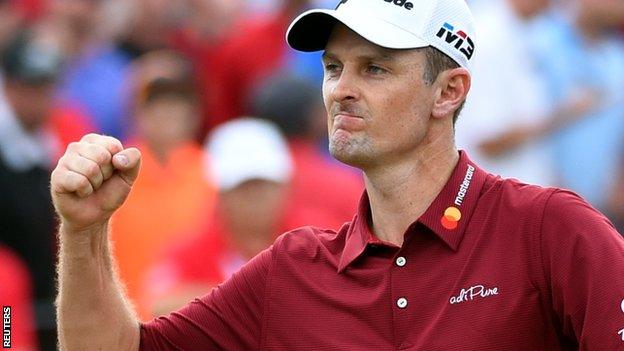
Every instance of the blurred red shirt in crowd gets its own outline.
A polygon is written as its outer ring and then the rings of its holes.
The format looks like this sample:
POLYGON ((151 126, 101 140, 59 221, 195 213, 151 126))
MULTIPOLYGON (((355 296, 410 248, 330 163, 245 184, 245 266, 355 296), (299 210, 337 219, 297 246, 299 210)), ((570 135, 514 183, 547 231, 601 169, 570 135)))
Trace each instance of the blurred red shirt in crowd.
POLYGON ((173 36, 172 45, 189 57, 194 63, 203 93, 204 119, 202 137, 217 125, 233 118, 248 115, 249 111, 248 103, 254 87, 258 82, 274 73, 277 68, 281 67, 286 57, 287 48, 283 35, 291 19, 289 12, 282 11, 271 15, 256 16, 244 19, 233 25, 233 28, 221 37, 212 41, 208 41, 190 36, 183 32, 178 33, 173 36))
POLYGON ((11 251, 7 248, 0 245, 0 283, 0 301, 2 306, 11 306, 11 348, 18 350, 37 350, 37 343, 35 335, 35 328, 32 297, 30 275, 24 263, 11 251))
POLYGON ((311 217, 300 217, 301 222, 291 219, 291 227, 285 229, 289 230, 303 226, 313 224, 317 227, 336 230, 346 222, 350 221, 356 212, 359 199, 364 189, 362 178, 357 174, 355 168, 352 173, 345 166, 334 161, 325 156, 313 142, 305 139, 291 138, 289 142, 290 151, 294 162, 294 172, 289 196, 290 206, 310 213, 311 217))

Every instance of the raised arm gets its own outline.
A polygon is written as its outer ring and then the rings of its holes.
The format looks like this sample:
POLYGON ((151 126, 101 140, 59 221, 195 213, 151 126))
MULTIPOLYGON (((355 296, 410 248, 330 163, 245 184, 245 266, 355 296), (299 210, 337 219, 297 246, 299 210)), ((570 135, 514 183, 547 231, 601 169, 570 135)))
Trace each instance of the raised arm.
POLYGON ((59 232, 60 244, 60 256, 58 268, 59 290, 57 305, 59 346, 61 350, 139 350, 139 323, 132 308, 127 301, 116 273, 116 266, 111 254, 108 229, 111 215, 124 202, 138 174, 140 163, 140 152, 134 148, 124 149, 119 141, 111 137, 89 134, 79 142, 70 144, 65 154, 60 160, 51 177, 51 191, 54 204, 61 221, 59 232))

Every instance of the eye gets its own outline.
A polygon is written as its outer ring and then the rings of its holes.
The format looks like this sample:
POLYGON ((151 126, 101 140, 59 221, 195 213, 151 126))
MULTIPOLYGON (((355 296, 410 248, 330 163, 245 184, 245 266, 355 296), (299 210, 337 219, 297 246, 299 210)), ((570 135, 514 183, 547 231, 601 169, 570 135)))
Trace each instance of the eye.
POLYGON ((335 72, 339 70, 339 66, 337 64, 333 63, 329 62, 331 63, 326 63, 324 66, 325 71, 331 73, 331 72, 335 72))
POLYGON ((381 74, 389 72, 387 70, 376 65, 370 64, 372 65, 367 66, 366 71, 373 74, 381 74))
POLYGON ((338 64, 334 62, 327 62, 325 63, 324 64, 324 75, 326 79, 335 79, 341 75, 342 67, 338 64))

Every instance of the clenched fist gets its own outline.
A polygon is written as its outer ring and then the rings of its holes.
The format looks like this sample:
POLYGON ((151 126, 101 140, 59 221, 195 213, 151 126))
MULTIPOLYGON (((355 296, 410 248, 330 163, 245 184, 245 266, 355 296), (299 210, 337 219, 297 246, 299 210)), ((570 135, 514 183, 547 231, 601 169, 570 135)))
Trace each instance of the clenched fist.
POLYGON ((120 141, 112 137, 93 134, 88 134, 79 141, 69 145, 65 153, 52 173, 51 180, 51 192, 54 205, 64 227, 72 231, 84 231, 107 222, 115 210, 119 208, 125 200, 139 172, 141 155, 138 149, 134 148, 124 149, 120 141))

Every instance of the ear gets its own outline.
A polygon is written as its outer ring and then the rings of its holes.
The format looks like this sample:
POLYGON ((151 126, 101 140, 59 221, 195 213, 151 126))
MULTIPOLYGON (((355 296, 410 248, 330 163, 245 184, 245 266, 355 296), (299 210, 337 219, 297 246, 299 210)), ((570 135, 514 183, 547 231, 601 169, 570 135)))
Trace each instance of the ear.
POLYGON ((432 112, 432 116, 435 118, 443 118, 447 116, 453 116, 454 112, 458 109, 465 100, 471 85, 471 76, 467 69, 463 68, 455 68, 441 73, 435 83, 437 87, 432 112))

